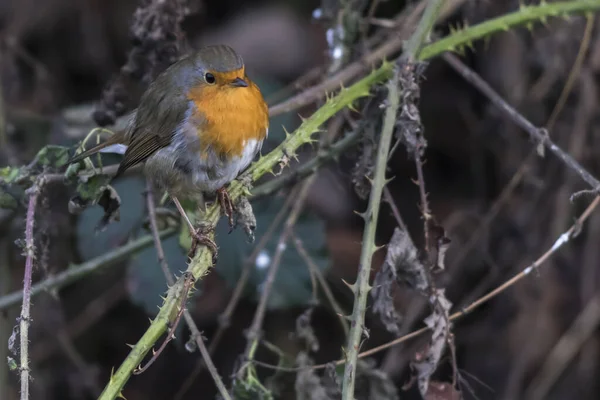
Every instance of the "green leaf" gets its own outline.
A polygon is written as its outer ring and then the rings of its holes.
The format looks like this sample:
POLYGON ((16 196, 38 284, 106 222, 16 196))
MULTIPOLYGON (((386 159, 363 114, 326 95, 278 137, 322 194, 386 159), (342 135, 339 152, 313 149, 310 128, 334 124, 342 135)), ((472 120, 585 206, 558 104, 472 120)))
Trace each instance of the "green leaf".
POLYGON ((20 168, 16 167, 10 167, 6 166, 8 167, 0 168, 0 180, 8 184, 9 184, 15 181, 19 176, 21 171, 20 168))
POLYGON ((6 191, 5 192, 1 186, 0 188, 0 209, 9 209, 13 210, 17 208, 18 207, 18 203, 17 201, 11 194, 6 191))
POLYGON ((119 179, 113 184, 114 188, 121 196, 122 202, 120 210, 120 221, 109 225, 102 232, 96 232, 98 221, 102 219, 104 212, 101 207, 88 207, 79 215, 77 227, 78 247, 80 255, 86 260, 102 255, 126 242, 142 224, 146 214, 145 209, 145 199, 143 194, 145 189, 145 179, 135 176, 128 176, 119 179))
POLYGON ((35 163, 39 165, 55 167, 56 168, 61 167, 66 164, 69 159, 69 149, 66 147, 54 145, 47 145, 40 150, 37 154, 35 158, 35 163))
POLYGON ((93 201, 97 199, 100 195, 105 187, 110 181, 110 177, 106 176, 107 175, 98 174, 85 179, 82 178, 77 186, 76 190, 79 196, 82 200, 89 201, 93 201))
MULTIPOLYGON (((254 244, 249 244, 246 239, 245 233, 237 229, 229 235, 226 220, 222 218, 216 230, 216 240, 219 247, 219 256, 216 270, 227 282, 231 287, 235 286, 239 280, 242 270, 244 261, 251 253, 255 245, 259 242, 280 209, 283 205, 283 200, 278 197, 272 197, 253 202, 254 212, 257 220, 256 237, 254 244)), ((285 249, 273 287, 269 296, 268 309, 275 309, 306 305, 310 304, 312 297, 312 286, 308 268, 304 260, 297 251, 293 241, 289 240, 285 249)), ((314 262, 322 271, 328 267, 329 261, 325 246, 325 227, 323 222, 312 214, 305 212, 299 218, 294 230, 297 237, 302 241, 305 248, 314 262)), ((251 271, 245 294, 257 302, 260 297, 262 288, 274 255, 278 241, 282 233, 282 228, 280 225, 274 232, 264 249, 260 253, 251 271)))
POLYGON ((8 356, 7 357, 7 361, 8 367, 10 371, 14 371, 18 369, 18 365, 16 361, 12 357, 8 356))
POLYGON ((96 224, 95 230, 104 230, 110 223, 120 220, 120 210, 121 200, 119 194, 112 186, 108 184, 112 179, 107 176, 99 174, 88 178, 82 178, 77 187, 77 194, 70 199, 69 204, 69 211, 73 214, 79 214, 90 206, 97 204, 101 206, 105 213, 96 224))

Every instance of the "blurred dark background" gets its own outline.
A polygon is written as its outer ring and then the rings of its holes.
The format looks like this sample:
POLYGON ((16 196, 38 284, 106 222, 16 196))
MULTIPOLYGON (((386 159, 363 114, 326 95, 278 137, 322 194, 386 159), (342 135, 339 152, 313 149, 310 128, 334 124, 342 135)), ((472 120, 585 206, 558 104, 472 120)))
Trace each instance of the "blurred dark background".
MULTIPOLYGON (((568 196, 586 186, 552 156, 530 156, 536 145, 438 58, 429 64, 422 86, 421 109, 427 143, 425 174, 433 214, 452 240, 445 271, 438 280, 457 310, 467 305, 533 262, 566 230, 591 199, 583 197, 571 204, 568 196)), ((131 20, 139 2, 130 0, 4 0, 0 2, 0 57, 3 130, 0 140, 0 165, 26 165, 46 143, 73 145, 95 125, 91 115, 108 84, 128 58, 131 20)), ((519 399, 537 377, 548 355, 587 304, 599 295, 600 217, 596 212, 575 240, 549 260, 539 271, 454 324, 457 358, 464 398, 519 399)), ((58 290, 34 297, 30 352, 32 363, 32 400, 96 399, 111 374, 146 329, 166 287, 152 247, 125 262, 58 290)), ((237 49, 271 105, 281 100, 281 90, 312 68, 328 64, 327 24, 313 19, 314 10, 325 6, 318 1, 193 0, 181 27, 192 49, 205 44, 227 43, 237 49)), ((579 49, 586 20, 581 16, 495 35, 466 54, 463 60, 482 75, 507 101, 540 127, 546 124, 558 100, 579 49)), ((354 282, 360 251, 362 225, 353 210, 363 210, 367 202, 356 194, 351 173, 361 150, 352 150, 320 172, 309 194, 307 212, 297 232, 323 271, 341 307, 350 313, 353 298, 340 279, 354 282)), ((101 212, 93 208, 78 217, 68 214, 67 205, 72 189, 54 183, 47 191, 37 222, 38 264, 34 278, 41 279, 119 247, 144 224, 144 180, 130 175, 115 185, 122 198, 122 220, 96 236, 92 230, 101 212)), ((598 79, 600 55, 597 23, 580 72, 550 134, 554 141, 598 176, 598 79)), ((204 370, 183 393, 181 389, 200 357, 183 348, 189 334, 185 327, 148 371, 129 380, 123 393, 128 400, 214 398, 216 391, 210 377, 204 370)), ((294 337, 297 319, 311 302, 310 280, 303 259, 293 252, 282 263, 264 326, 265 339, 292 357, 305 346, 294 337)), ((215 270, 202 281, 190 305, 191 313, 210 343, 250 248, 239 231, 228 237, 223 229, 216 240, 224 253, 215 270)), ((594 334, 577 343, 576 358, 559 360, 547 399, 597 399, 600 388, 600 315, 589 319, 594 334)), ((265 272, 257 264, 245 294, 212 358, 226 382, 236 372, 265 272)), ((418 248, 423 242, 414 166, 401 145, 389 164, 390 192, 418 248)), ((22 288, 24 258, 14 242, 23 236, 23 207, 16 211, 0 210, 0 295, 22 288)), ((325 303, 316 307, 311 323, 321 347, 311 354, 317 364, 340 358, 345 339, 334 311, 325 303)), ((375 365, 389 376, 403 399, 419 399, 417 390, 401 391, 410 376, 409 361, 425 337, 374 355, 375 365)), ((470 25, 518 9, 519 1, 465 1, 438 28, 468 20, 470 25)), ((6 367, 7 341, 20 308, 16 306, 0 313, 0 399, 18 399, 18 376, 6 367)), ((422 298, 398 287, 394 302, 403 316, 403 333, 420 327, 428 311, 422 298)), ((319 103, 273 118, 270 147, 283 139, 283 125, 290 132, 299 124, 298 114, 309 116, 319 103)), ((262 382, 273 381, 279 399, 295 399, 294 374, 273 374, 271 370, 259 369, 262 382)), ((366 315, 371 337, 363 344, 365 350, 393 339, 375 315, 366 315)), ((386 244, 396 224, 388 204, 383 204, 376 243, 386 244)), ((270 223, 284 199, 285 189, 258 211, 259 232, 270 223)), ((174 237, 165 243, 172 270, 184 270, 185 254, 174 237)), ((389 20, 413 3, 381 1, 374 16, 389 20)), ((450 358, 444 357, 435 377, 450 380, 450 358)), ((277 356, 261 348, 257 358, 276 365, 277 356)), ((372 266, 378 270, 386 251, 378 251, 372 266)), ((372 27, 372 31, 394 36, 394 28, 372 27)), ((140 93, 131 92, 132 107, 140 93)), ((356 398, 372 398, 367 391, 356 398)))

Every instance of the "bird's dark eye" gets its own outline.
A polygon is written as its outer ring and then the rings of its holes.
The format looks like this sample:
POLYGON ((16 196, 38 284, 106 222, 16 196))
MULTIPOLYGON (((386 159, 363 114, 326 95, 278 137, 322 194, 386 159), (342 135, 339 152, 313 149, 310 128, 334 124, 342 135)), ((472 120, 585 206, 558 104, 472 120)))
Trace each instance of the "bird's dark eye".
POLYGON ((209 73, 206 73, 205 76, 205 81, 209 84, 213 84, 217 81, 216 80, 213 74, 209 73))

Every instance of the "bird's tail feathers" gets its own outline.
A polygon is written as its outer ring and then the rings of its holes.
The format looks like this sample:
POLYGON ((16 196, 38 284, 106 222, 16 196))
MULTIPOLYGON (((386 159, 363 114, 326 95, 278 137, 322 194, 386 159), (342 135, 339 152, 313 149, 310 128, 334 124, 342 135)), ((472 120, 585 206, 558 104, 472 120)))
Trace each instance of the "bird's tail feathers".
POLYGON ((66 165, 78 162, 88 157, 100 152, 111 152, 116 153, 123 154, 126 147, 124 143, 125 136, 123 132, 117 132, 111 136, 105 141, 91 148, 73 156, 72 158, 67 161, 66 165))

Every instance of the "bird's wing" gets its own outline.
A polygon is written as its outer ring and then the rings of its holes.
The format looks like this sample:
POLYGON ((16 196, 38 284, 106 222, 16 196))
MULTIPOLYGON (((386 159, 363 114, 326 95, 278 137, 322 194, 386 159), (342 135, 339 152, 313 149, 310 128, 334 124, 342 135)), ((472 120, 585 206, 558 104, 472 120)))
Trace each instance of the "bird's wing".
POLYGON ((117 175, 134 166, 144 161, 160 149, 169 145, 172 141, 178 126, 186 118, 186 114, 189 104, 183 93, 179 94, 171 94, 167 91, 161 91, 159 87, 154 87, 143 96, 134 122, 131 127, 129 142, 128 148, 120 165, 117 175))

